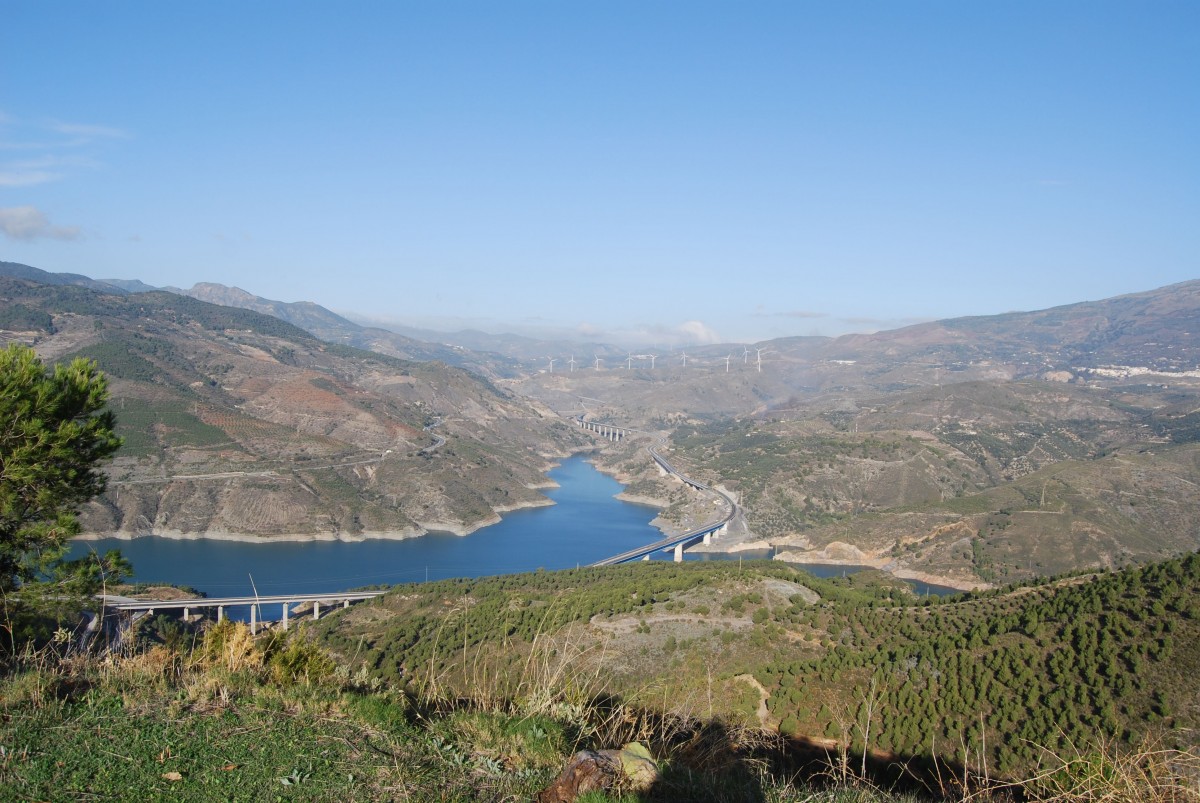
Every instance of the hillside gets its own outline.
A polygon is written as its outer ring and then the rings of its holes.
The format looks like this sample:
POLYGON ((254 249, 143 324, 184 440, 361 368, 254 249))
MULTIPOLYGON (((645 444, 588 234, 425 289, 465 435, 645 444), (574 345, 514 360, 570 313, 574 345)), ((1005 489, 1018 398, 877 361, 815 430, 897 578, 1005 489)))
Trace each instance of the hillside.
POLYGON ((1032 382, 988 383, 974 382, 865 399, 846 410, 778 413, 760 418, 680 426, 670 438, 670 458, 691 475, 738 493, 750 531, 747 542, 774 546, 782 558, 799 561, 865 564, 967 586, 1040 576, 1081 568, 1111 567, 1153 560, 1200 547, 1193 490, 1200 477, 1200 458, 1190 417, 1160 394, 1135 397, 1119 391, 1032 382))
POLYGON ((639 565, 411 585, 321 619, 253 638, 245 625, 146 616, 131 632, 136 650, 102 658, 65 654, 59 641, 6 658, 0 684, 0 797, 13 800, 143 796, 163 799, 442 800, 809 801, 813 803, 914 803, 1108 800, 1171 803, 1196 800, 1200 555, 1116 573, 1069 577, 977 595, 918 600, 882 575, 823 581, 777 564, 639 565), (574 752, 628 745, 654 769, 649 787, 636 792, 627 781, 603 797, 542 797, 574 752))
POLYGON ((172 293, 101 292, 74 284, 48 284, 0 276, 0 308, 6 310, 0 336, 32 343, 46 360, 91 356, 109 376, 124 447, 111 467, 107 494, 85 512, 85 528, 100 533, 267 536, 358 537, 367 534, 418 534, 430 528, 465 531, 496 520, 498 511, 546 502, 536 490, 550 461, 586 443, 582 436, 545 409, 500 390, 471 373, 438 363, 417 363, 323 342, 292 324, 256 312, 214 305, 172 293))
POLYGON ((550 679, 577 695, 614 698, 685 720, 693 717, 781 729, 800 754, 868 753, 882 777, 930 772, 933 759, 995 777, 1026 777, 1052 752, 1095 748, 1100 733, 1129 745, 1165 731, 1178 745, 1195 747, 1200 663, 1200 554, 1112 574, 1068 578, 974 595, 918 600, 902 586, 868 574, 826 582, 777 563, 642 565, 407 586, 318 624, 317 637, 353 668, 415 693, 526 701, 550 679))
MULTIPOLYGON (((1164 558, 1200 546, 1193 494, 1199 476, 1196 449, 1200 395, 1200 281, 1143 293, 1042 311, 940 321, 882 333, 836 338, 791 338, 763 343, 761 371, 756 350, 726 346, 692 350, 686 368, 681 357, 659 360, 655 371, 643 360, 619 367, 532 376, 516 387, 562 411, 669 435, 666 452, 685 473, 735 494, 743 512, 733 537, 707 548, 770 547, 791 561, 874 565, 905 575, 969 588, 1083 568, 1112 567, 1164 558)), ((629 484, 629 493, 670 504, 663 518, 686 516, 684 493, 625 447, 608 450, 602 462, 629 484)))
POLYGON ((436 341, 427 341, 411 338, 382 328, 359 325, 313 302, 281 302, 256 296, 239 288, 205 282, 186 289, 169 287, 165 290, 219 305, 252 310, 289 322, 325 341, 359 348, 402 359, 417 361, 440 361, 450 365, 466 368, 486 377, 510 376, 513 371, 512 363, 496 354, 477 352, 436 341))
MULTIPOLYGON (((416 532, 431 526, 465 530, 510 507, 538 502, 526 486, 540 483, 528 449, 540 459, 584 443, 549 411, 637 427, 643 434, 605 447, 596 462, 627 485, 625 496, 661 505, 660 528, 677 532, 703 523, 710 500, 658 472, 643 447, 664 436, 670 457, 690 475, 727 489, 741 504, 729 536, 708 549, 766 547, 797 561, 863 564, 960 587, 977 587, 1082 568, 1114 567, 1166 557, 1200 546, 1191 490, 1200 479, 1196 461, 1200 397, 1200 282, 1190 282, 1143 293, 1033 312, 944 320, 871 335, 786 338, 750 347, 711 346, 650 361, 645 353, 618 360, 600 347, 601 363, 561 355, 554 373, 541 359, 523 364, 484 353, 420 342, 359 326, 315 304, 276 302, 213 283, 175 291, 274 316, 253 324, 263 333, 308 344, 306 362, 261 346, 274 363, 266 373, 239 344, 235 363, 208 356, 167 383, 187 392, 155 402, 168 417, 184 415, 193 398, 232 393, 213 402, 278 428, 238 442, 253 453, 250 468, 202 458, 244 425, 201 416, 214 432, 146 416, 147 390, 163 391, 152 375, 172 361, 191 364, 199 355, 167 355, 161 327, 130 333, 88 331, 85 352, 108 360, 121 382, 151 382, 126 404, 125 506, 168 474, 177 481, 215 483, 233 470, 255 498, 193 504, 214 490, 164 494, 151 510, 141 501, 94 518, 95 528, 280 532, 299 525, 304 532, 416 532), (447 387, 504 401, 512 415, 527 407, 541 423, 509 443, 506 424, 469 433, 522 467, 496 480, 458 466, 447 484, 394 461, 474 460, 451 447, 421 451, 460 425, 437 408, 456 409, 464 398, 434 399, 436 377, 456 377, 447 387), (469 376, 411 361, 377 363, 413 376, 380 388, 375 368, 333 368, 337 350, 314 336, 392 356, 443 357, 496 379, 493 386, 469 376), (288 518, 309 492, 265 472, 293 471, 296 459, 323 468, 303 481, 339 511, 319 526, 288 518), (148 451, 174 456, 182 445, 203 470, 144 466, 129 474, 129 457, 148 451), (182 517, 182 511, 216 506, 246 515, 182 517), (383 395, 398 406, 359 403, 349 388, 383 395), (291 449, 277 441, 302 436, 334 439, 291 449), (296 371, 336 372, 343 384, 312 374, 297 385, 296 371), (150 367, 134 366, 150 350, 150 367)), ((0 313, 0 326, 24 333, 55 357, 84 348, 48 310, 15 297, 0 313)), ((86 289, 91 279, 5 263, 5 270, 50 281, 63 293, 86 289)), ((126 280, 111 298, 142 298, 175 310, 162 292, 129 295, 143 284, 126 280)), ((521 348, 550 349, 554 344, 523 340, 521 348)), ((481 422, 481 407, 459 418, 481 422)))

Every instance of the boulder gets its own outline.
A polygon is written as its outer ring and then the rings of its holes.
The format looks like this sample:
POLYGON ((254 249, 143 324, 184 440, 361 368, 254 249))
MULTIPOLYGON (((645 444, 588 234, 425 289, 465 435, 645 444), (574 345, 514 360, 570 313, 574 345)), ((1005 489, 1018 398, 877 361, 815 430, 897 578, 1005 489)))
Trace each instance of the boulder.
POLYGON ((536 803, 572 803, 585 792, 617 789, 633 791, 645 790, 652 786, 659 778, 658 768, 646 747, 639 743, 630 743, 620 750, 584 750, 575 754, 559 777, 535 797, 536 803))

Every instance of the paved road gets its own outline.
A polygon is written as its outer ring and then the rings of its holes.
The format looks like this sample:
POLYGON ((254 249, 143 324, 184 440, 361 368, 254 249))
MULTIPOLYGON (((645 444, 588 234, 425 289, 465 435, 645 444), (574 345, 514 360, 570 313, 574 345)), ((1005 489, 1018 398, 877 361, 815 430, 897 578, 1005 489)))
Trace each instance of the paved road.
POLYGON ((737 512, 736 502, 726 494, 705 484, 684 475, 674 468, 657 450, 665 444, 665 436, 647 449, 651 456, 660 467, 686 484, 701 491, 712 493, 725 501, 727 508, 724 517, 717 521, 709 523, 680 535, 670 536, 650 544, 627 551, 591 564, 593 566, 609 566, 640 559, 657 551, 672 548, 679 544, 685 544, 699 540, 706 534, 720 528, 733 519, 737 512))

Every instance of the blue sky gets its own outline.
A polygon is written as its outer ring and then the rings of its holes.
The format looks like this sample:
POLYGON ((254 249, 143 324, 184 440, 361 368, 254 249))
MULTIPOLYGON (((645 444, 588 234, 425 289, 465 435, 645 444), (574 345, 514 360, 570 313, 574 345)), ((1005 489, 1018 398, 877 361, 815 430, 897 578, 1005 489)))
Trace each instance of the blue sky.
POLYGON ((42 268, 186 287, 203 280, 239 286, 260 295, 420 324, 581 333, 622 342, 751 341, 785 335, 868 331, 931 318, 1032 309, 1131 292, 1200 277, 1200 8, 1196 2, 627 2, 616 0, 541 2, 70 2, 7 0, 0 29, 0 258, 42 268))

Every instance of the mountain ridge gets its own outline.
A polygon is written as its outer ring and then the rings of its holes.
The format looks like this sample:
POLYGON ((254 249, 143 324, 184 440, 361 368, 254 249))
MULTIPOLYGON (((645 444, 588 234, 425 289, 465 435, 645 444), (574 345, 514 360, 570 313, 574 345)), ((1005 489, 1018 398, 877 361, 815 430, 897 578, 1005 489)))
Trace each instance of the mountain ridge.
POLYGON ((163 291, 134 294, 0 276, 0 307, 26 309, 28 319, 49 323, 38 328, 0 326, 0 338, 32 344, 47 361, 89 356, 108 374, 119 431, 127 442, 109 468, 109 491, 84 511, 84 529, 95 534, 227 534, 248 537, 360 538, 369 535, 411 536, 432 529, 465 532, 498 520, 497 511, 548 503, 538 491, 549 463, 591 442, 537 403, 514 396, 475 374, 436 362, 413 362, 323 341, 295 325, 255 311, 220 306, 163 291))

